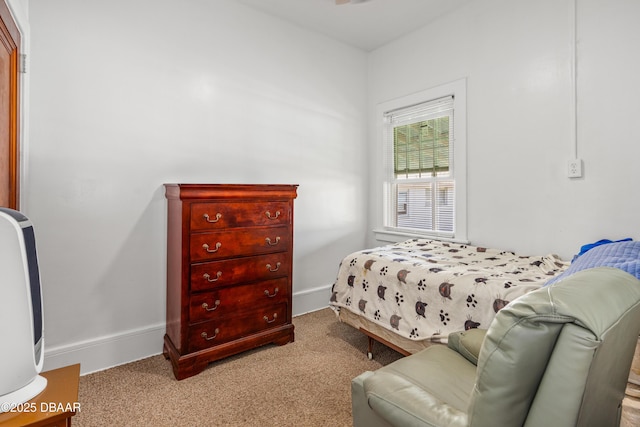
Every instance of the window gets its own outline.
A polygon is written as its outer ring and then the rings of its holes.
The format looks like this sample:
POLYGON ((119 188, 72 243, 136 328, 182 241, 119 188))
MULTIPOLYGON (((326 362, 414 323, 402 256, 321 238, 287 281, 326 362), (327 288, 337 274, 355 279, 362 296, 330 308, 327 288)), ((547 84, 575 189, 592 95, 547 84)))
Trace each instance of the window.
POLYGON ((400 215, 406 215, 407 213, 408 199, 408 192, 399 190, 398 193, 397 214, 400 215))
POLYGON ((380 105, 378 111, 380 115, 384 165, 383 181, 384 195, 382 199, 384 210, 382 225, 385 233, 408 235, 424 235, 455 240, 466 240, 466 117, 465 80, 454 83, 380 105))

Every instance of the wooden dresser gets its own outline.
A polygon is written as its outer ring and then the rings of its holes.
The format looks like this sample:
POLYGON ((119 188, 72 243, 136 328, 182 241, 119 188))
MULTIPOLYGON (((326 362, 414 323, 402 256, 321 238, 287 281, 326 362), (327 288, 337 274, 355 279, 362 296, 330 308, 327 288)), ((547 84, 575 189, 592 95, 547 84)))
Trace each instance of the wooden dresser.
POLYGON ((283 345, 294 340, 294 327, 292 323, 292 281, 293 201, 297 195, 297 185, 185 184, 165 184, 168 207, 167 262, 167 319, 163 354, 171 361, 175 377, 180 380, 201 372, 210 362, 270 343, 283 345))

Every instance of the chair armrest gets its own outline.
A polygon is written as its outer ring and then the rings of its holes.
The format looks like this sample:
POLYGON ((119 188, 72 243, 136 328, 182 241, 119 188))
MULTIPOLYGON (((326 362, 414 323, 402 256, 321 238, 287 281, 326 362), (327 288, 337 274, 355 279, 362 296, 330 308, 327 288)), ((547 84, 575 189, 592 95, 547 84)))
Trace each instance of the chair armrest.
POLYGON ((486 329, 473 329, 456 332, 449 334, 447 346, 460 354, 475 365, 477 365, 479 353, 485 336, 487 331, 486 329))

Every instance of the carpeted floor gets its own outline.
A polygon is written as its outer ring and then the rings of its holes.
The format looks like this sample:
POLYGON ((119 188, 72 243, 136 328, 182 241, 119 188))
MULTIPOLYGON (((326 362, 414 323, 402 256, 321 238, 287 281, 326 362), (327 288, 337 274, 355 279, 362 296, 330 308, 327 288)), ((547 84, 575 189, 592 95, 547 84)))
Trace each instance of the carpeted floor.
POLYGON ((367 341, 365 335, 338 320, 329 308, 294 318, 295 342, 282 346, 267 346, 210 364, 206 371, 181 381, 175 380, 169 362, 160 355, 81 377, 79 395, 82 410, 72 419, 75 427, 108 426, 246 426, 352 426, 350 384, 352 378, 367 370, 374 370, 401 357, 398 353, 380 344, 374 345, 374 360, 369 360, 366 355, 367 341))

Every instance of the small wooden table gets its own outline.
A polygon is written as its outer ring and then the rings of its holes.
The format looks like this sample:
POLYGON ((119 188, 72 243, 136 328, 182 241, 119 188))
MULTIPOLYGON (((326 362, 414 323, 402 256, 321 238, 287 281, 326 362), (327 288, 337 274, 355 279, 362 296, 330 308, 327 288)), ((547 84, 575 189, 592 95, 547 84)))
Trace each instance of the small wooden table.
POLYGON ((54 427, 71 426, 71 418, 81 408, 78 399, 78 392, 80 368, 79 364, 65 367, 45 372, 40 374, 47 379, 47 386, 39 395, 22 405, 17 412, 8 412, 0 414, 0 427, 22 426, 39 427, 54 427))

